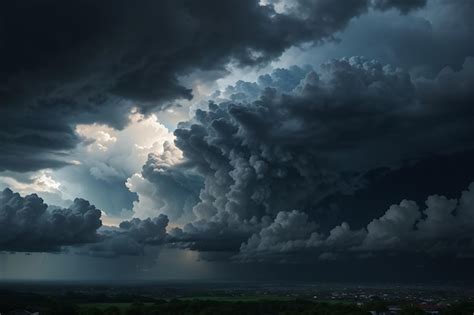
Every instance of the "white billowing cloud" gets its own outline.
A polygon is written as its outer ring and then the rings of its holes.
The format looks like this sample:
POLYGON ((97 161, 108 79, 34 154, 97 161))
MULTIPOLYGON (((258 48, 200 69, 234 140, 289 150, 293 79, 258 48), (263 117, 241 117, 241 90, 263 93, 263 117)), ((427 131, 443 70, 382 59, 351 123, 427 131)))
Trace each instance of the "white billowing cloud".
POLYGON ((138 196, 138 201, 133 202, 133 211, 135 216, 139 218, 153 217, 156 213, 157 205, 157 201, 156 201, 159 197, 155 188, 154 185, 150 185, 150 183, 143 177, 141 173, 134 173, 131 177, 127 179, 126 185, 129 190, 136 193, 138 196))
POLYGON ((93 125, 81 124, 76 126, 76 133, 80 135, 83 138, 93 142, 86 146, 88 152, 100 151, 104 152, 108 150, 110 145, 111 145, 117 141, 117 139, 114 135, 116 130, 105 125, 91 124, 93 125))
POLYGON ((30 183, 26 183, 18 180, 12 176, 0 176, 0 180, 3 185, 8 186, 22 194, 26 194, 38 192, 55 192, 59 191, 61 184, 55 181, 51 176, 51 170, 41 170, 30 177, 31 181, 30 183))
POLYGON ((126 218, 132 216, 133 201, 136 200, 136 196, 126 185, 128 178, 140 173, 149 153, 163 154, 163 143, 172 143, 175 137, 164 125, 160 123, 155 115, 144 116, 133 110, 129 117, 129 124, 123 130, 117 130, 105 125, 95 124, 77 126, 76 131, 83 139, 83 143, 73 153, 75 159, 79 161, 80 165, 68 167, 57 171, 57 175, 64 186, 75 192, 75 196, 80 196, 91 201, 107 213, 109 217, 119 217, 126 218))
POLYGON ((143 173, 136 173, 128 179, 126 185, 128 189, 138 195, 138 201, 133 202, 134 217, 145 219, 149 217, 154 217, 161 213, 168 215, 170 219, 175 220, 179 218, 184 219, 186 215, 178 210, 185 209, 189 210, 183 212, 191 212, 191 209, 195 202, 192 192, 186 188, 186 183, 191 179, 187 177, 182 178, 179 173, 175 174, 168 170, 182 161, 182 152, 171 142, 164 142, 161 154, 150 153, 147 163, 144 167, 143 173), (152 184, 149 180, 153 181, 152 184))
POLYGON ((124 130, 116 130, 105 125, 94 124, 86 125, 77 125, 76 132, 85 140, 83 145, 77 150, 78 160, 89 166, 89 172, 98 179, 106 180, 112 177, 126 177, 132 174, 140 171, 141 167, 146 161, 148 154, 154 152, 161 153, 164 141, 172 142, 174 138, 173 134, 157 120, 156 115, 145 116, 136 112, 132 112, 130 116, 130 123, 124 130))
POLYGON ((18 192, 22 195, 27 195, 35 193, 40 195, 49 203, 57 206, 66 207, 71 204, 74 197, 65 191, 62 184, 53 178, 53 170, 45 169, 30 174, 26 176, 20 176, 16 173, 3 173, 0 177, 0 189, 10 188, 14 191, 18 192))
POLYGON ((364 246, 371 248, 376 248, 387 249, 398 246, 411 237, 415 223, 421 216, 418 205, 414 201, 404 200, 398 205, 391 205, 383 216, 370 222, 367 227, 368 235, 364 242, 364 246))
POLYGON ((71 160, 77 161, 73 165, 54 170, 43 170, 31 173, 27 176, 21 174, 5 173, 0 174, 0 188, 8 187, 23 194, 38 193, 49 205, 69 206, 74 198, 79 197, 89 200, 107 214, 108 221, 112 224, 117 224, 115 218, 128 218, 132 216, 133 201, 138 197, 126 187, 127 179, 140 173, 149 153, 163 154, 163 146, 165 142, 173 144, 174 136, 164 125, 160 123, 155 115, 144 116, 133 110, 129 116, 129 123, 122 131, 102 124, 78 124, 75 130, 82 142, 70 155, 71 160))

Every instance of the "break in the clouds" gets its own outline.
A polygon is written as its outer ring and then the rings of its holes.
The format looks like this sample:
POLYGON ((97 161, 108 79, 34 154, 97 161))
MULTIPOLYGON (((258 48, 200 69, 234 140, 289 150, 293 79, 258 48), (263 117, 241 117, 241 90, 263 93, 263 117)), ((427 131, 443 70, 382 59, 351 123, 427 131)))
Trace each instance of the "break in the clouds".
MULTIPOLYGON (((2 172, 0 176, 0 187, 8 187, 23 194, 38 193, 47 203, 60 206, 68 206, 71 200, 78 197, 91 201, 109 216, 104 218, 106 225, 114 217, 123 218, 131 218, 133 202, 137 201, 137 196, 126 187, 126 181, 134 174, 139 173, 149 153, 162 154, 164 142, 173 143, 174 135, 162 124, 158 121, 156 115, 143 116, 135 111, 128 114, 128 124, 125 128, 118 130, 103 124, 80 124, 75 127, 75 132, 81 140, 80 144, 68 153, 69 158, 75 163, 71 166, 58 169, 48 169, 32 172, 2 172)), ((148 209, 149 214, 156 209, 148 209)))
POLYGON ((74 125, 80 123, 104 123, 121 129, 127 124, 130 109, 135 105, 144 113, 165 108, 178 99, 192 99, 192 88, 181 84, 179 79, 196 71, 223 71, 230 62, 244 67, 265 64, 281 55, 290 46, 305 42, 321 42, 346 26, 350 19, 366 12, 370 7, 381 8, 396 6, 404 12, 408 9, 406 5, 393 2, 347 1, 343 4, 332 1, 302 1, 288 10, 277 12, 272 5, 264 5, 255 0, 235 1, 146 1, 133 5, 125 1, 78 1, 73 4, 49 1, 8 1, 1 4, 1 40, 0 119, 1 131, 0 170, 27 171, 65 166, 74 163, 66 154, 79 143, 80 139, 74 131, 74 125))

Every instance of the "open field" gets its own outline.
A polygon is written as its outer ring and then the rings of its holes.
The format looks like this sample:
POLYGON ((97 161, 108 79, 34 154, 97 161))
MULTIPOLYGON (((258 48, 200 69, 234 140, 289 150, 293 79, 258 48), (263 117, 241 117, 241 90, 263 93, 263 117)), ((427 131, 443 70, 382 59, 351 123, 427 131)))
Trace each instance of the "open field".
MULTIPOLYGON (((79 304, 79 307, 82 308, 97 308, 102 310, 106 309, 110 307, 116 307, 120 309, 125 309, 131 306, 134 303, 82 303, 84 304, 79 304)), ((141 303, 144 305, 148 306, 153 305, 153 303, 141 303)))
POLYGON ((295 300, 295 298, 291 297, 275 295, 244 295, 240 296, 202 296, 188 297, 180 298, 180 300, 187 301, 203 300, 206 301, 229 302, 242 302, 265 301, 286 301, 295 300))

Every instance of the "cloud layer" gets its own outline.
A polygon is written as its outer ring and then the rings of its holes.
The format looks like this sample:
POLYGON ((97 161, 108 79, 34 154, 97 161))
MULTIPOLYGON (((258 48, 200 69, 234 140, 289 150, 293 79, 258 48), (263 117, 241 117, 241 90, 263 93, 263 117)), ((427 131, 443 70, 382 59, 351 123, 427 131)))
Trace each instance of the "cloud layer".
POLYGON ((434 195, 428 197, 425 203, 426 207, 421 210, 415 201, 404 200, 397 204, 392 205, 381 217, 374 219, 362 230, 351 230, 349 224, 345 222, 331 230, 327 236, 318 233, 316 224, 309 221, 307 215, 299 211, 285 212, 280 212, 272 223, 257 233, 251 236, 241 247, 236 259, 248 261, 257 260, 262 261, 279 259, 283 261, 303 259, 332 259, 342 256, 361 256, 369 254, 394 254, 416 253, 436 255, 472 256, 474 249, 474 183, 471 183, 467 191, 463 191, 459 199, 449 199, 444 196, 434 195))

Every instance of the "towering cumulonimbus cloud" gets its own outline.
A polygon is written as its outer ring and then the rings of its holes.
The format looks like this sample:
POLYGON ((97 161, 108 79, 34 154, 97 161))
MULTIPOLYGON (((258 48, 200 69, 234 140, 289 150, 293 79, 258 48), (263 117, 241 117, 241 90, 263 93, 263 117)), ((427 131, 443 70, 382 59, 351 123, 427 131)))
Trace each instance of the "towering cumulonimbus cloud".
MULTIPOLYGON (((210 102, 208 110, 197 110, 194 119, 181 125, 175 132, 175 144, 183 152, 183 159, 179 166, 170 167, 167 171, 199 174, 204 179, 198 202, 191 208, 196 219, 170 232, 173 241, 192 249, 234 251, 251 236, 267 229, 280 214, 296 209, 311 220, 318 220, 318 214, 314 211, 321 199, 333 192, 351 193, 364 185, 364 173, 380 167, 397 167, 402 161, 472 148, 474 129, 472 123, 472 94, 463 87, 473 80, 472 58, 467 58, 463 68, 457 72, 446 69, 433 79, 412 79, 408 73, 396 68, 358 57, 325 62, 318 72, 307 69, 278 70, 280 78, 285 70, 288 78, 294 78, 296 73, 300 73, 301 80, 288 80, 287 92, 280 92, 271 86, 275 80, 272 76, 262 77, 254 84, 240 82, 234 87, 229 87, 223 95, 231 98, 218 104, 210 102), (430 97, 434 93, 440 97, 434 99, 430 97), (246 90, 252 92, 245 97, 246 90), (261 97, 255 98, 257 91, 261 97)), ((334 231, 334 237, 347 229, 348 225, 343 225, 334 231)), ((393 213, 398 213, 403 209, 411 209, 411 204, 403 205, 393 213)), ((383 221, 374 224, 375 229, 383 221)), ((147 165, 153 165, 152 158, 147 165)))
POLYGON ((48 205, 35 194, 23 197, 6 188, 0 195, 0 251, 25 251, 30 252, 53 251, 60 251, 61 247, 96 242, 100 241, 100 235, 96 232, 101 226, 101 212, 84 199, 75 199, 73 203, 69 208, 48 210, 48 205))
MULTIPOLYGON (((296 1, 293 9, 278 13, 272 5, 264 5, 257 0, 207 1, 144 1, 132 5, 127 1, 100 1, 82 0, 71 4, 56 0, 34 1, 3 1, 0 7, 1 28, 0 77, 0 170, 27 171, 59 167, 73 163, 66 154, 81 141, 74 131, 74 125, 81 123, 104 123, 117 128, 125 127, 132 106, 137 106, 142 113, 163 109, 176 99, 192 99, 192 90, 180 82, 181 78, 198 70, 225 73, 225 68, 229 63, 244 66, 265 64, 279 56, 287 49, 304 42, 319 42, 332 37, 334 33, 344 28, 352 18, 364 13, 371 7, 385 7, 366 1, 296 1)), ((390 1, 390 5, 406 11, 407 5, 390 1)))

